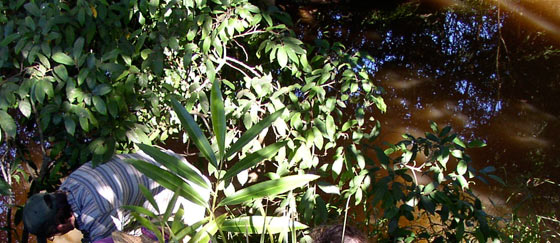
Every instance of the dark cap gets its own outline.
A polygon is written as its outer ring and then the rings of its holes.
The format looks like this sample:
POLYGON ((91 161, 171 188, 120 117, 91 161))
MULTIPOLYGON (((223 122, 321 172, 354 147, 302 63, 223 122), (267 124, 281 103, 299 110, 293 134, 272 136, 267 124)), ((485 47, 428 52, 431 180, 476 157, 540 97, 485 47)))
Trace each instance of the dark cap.
POLYGON ((48 236, 48 230, 50 226, 55 225, 55 220, 59 205, 57 205, 54 195, 49 193, 39 193, 28 198, 27 202, 23 210, 23 220, 25 228, 29 232, 36 235, 38 243, 46 243, 46 239, 48 236))

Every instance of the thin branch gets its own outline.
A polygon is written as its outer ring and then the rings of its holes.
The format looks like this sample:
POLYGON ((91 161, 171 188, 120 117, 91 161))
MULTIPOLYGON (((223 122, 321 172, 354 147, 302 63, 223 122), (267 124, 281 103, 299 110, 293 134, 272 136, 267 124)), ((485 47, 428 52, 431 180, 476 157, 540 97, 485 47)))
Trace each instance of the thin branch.
POLYGON ((227 62, 226 61, 226 65, 230 66, 230 67, 235 69, 244 75, 244 76, 249 77, 250 77, 249 75, 242 70, 235 66, 227 62))
MULTIPOLYGON (((253 30, 255 31, 251 31, 244 33, 236 35, 235 35, 231 38, 237 38, 246 36, 255 34, 266 33, 275 33, 273 32, 258 30, 253 30)), ((256 28, 258 26, 257 24, 256 28)))
POLYGON ((225 56, 226 61, 230 61, 236 63, 236 64, 241 66, 250 71, 256 76, 261 76, 263 75, 258 72, 257 72, 255 68, 251 67, 244 63, 233 58, 225 56))
POLYGON ((238 45, 242 50, 244 53, 245 57, 245 61, 248 61, 248 56, 249 56, 244 46, 240 44, 237 40, 233 39, 232 39, 234 43, 238 45))

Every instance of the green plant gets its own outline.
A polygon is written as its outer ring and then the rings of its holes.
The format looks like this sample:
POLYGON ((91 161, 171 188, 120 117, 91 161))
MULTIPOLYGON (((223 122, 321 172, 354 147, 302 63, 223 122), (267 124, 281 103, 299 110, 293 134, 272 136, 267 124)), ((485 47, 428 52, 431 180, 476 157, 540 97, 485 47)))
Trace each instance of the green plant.
MULTIPOLYGON (((249 129, 234 143, 229 146, 225 143, 226 125, 223 100, 221 94, 219 81, 214 81, 211 94, 211 109, 213 133, 215 137, 216 153, 212 148, 208 140, 187 110, 177 100, 172 100, 172 105, 191 140, 198 148, 202 155, 206 159, 215 182, 210 187, 202 177, 178 159, 164 153, 153 147, 143 144, 139 144, 140 149, 147 153, 169 170, 163 170, 147 162, 136 160, 130 162, 139 170, 165 187, 175 191, 174 198, 161 218, 141 207, 125 207, 134 211, 135 218, 141 223, 156 233, 161 243, 165 237, 165 232, 169 232, 172 240, 180 240, 188 234, 191 238, 191 242, 205 242, 218 237, 215 233, 219 232, 223 241, 227 242, 231 236, 226 236, 223 232, 247 234, 273 234, 291 232, 308 227, 296 221, 294 215, 278 216, 268 215, 261 204, 263 200, 274 201, 277 195, 296 189, 319 177, 315 175, 307 174, 285 176, 273 178, 248 186, 234 186, 231 179, 242 171, 248 169, 273 156, 287 143, 279 142, 268 146, 248 155, 234 163, 227 163, 230 158, 234 158, 237 152, 249 143, 283 113, 284 109, 278 110, 249 129), (206 208, 208 217, 190 227, 186 227, 180 223, 181 212, 177 214, 171 224, 166 223, 170 217, 170 209, 174 208, 174 203, 178 195, 206 208), (209 190, 212 196, 210 202, 206 202, 200 194, 188 183, 193 183, 209 190), (254 215, 249 215, 244 209, 240 214, 235 211, 233 206, 242 204, 261 209, 254 215), (153 219, 157 219, 162 231, 158 231, 155 225, 141 215, 147 216, 153 219), (217 215, 218 207, 225 207, 225 213, 217 215), (221 198, 221 191, 227 196, 221 198)), ((150 202, 154 202, 153 197, 145 193, 150 202)))

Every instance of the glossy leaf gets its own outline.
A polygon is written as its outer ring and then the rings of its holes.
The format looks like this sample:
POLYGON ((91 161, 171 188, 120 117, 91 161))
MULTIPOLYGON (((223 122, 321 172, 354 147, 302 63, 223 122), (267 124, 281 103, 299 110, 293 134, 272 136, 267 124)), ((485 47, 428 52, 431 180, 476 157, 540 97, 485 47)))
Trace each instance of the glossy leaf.
POLYGON ((168 171, 162 169, 155 165, 141 160, 133 159, 128 159, 125 161, 131 164, 142 173, 157 182, 161 185, 171 190, 175 190, 176 188, 181 187, 180 195, 194 203, 202 206, 207 207, 207 203, 194 188, 177 176, 168 171))
POLYGON ((24 99, 20 101, 18 107, 20 111, 24 116, 28 118, 30 117, 32 108, 30 103, 28 99, 24 99))
POLYGON ((72 58, 66 54, 62 52, 58 52, 54 54, 53 53, 52 58, 53 60, 58 63, 66 65, 74 65, 74 62, 72 58))
POLYGON ((227 158, 234 154, 255 138, 260 132, 271 125, 277 118, 281 116, 285 108, 281 108, 283 109, 278 110, 254 125, 241 136, 229 149, 225 157, 227 158))
POLYGON ((221 161, 224 157, 225 149, 226 125, 227 125, 226 120, 223 100, 222 95, 220 88, 220 81, 214 81, 211 92, 211 108, 213 131, 215 135, 218 144, 219 152, 219 158, 221 161))
POLYGON ((76 127, 76 123, 75 122, 70 116, 66 116, 64 119, 64 123, 67 133, 73 136, 75 132, 76 127))
POLYGON ((460 160, 457 165, 457 169, 456 170, 459 175, 463 175, 467 172, 467 168, 468 166, 466 161, 464 160, 460 160))
POLYGON ((92 99, 94 106, 99 113, 105 115, 107 115, 107 110, 106 105, 104 101, 101 97, 97 96, 93 96, 92 99))
POLYGON ((216 157, 212 149, 208 140, 198 125, 193 118, 181 104, 176 100, 172 98, 172 104, 173 108, 180 120, 183 127, 189 136, 189 137, 197 147, 205 158, 216 168, 218 168, 217 163, 216 157))
POLYGON ((6 133, 8 137, 15 137, 17 129, 17 127, 15 122, 13 119, 7 112, 0 110, 0 127, 2 130, 2 131, 6 133))
POLYGON ((278 48, 277 57, 278 64, 283 68, 287 65, 287 61, 288 59, 287 54, 284 46, 278 48))
POLYGON ((274 234, 284 232, 288 232, 296 230, 300 230, 308 228, 308 226, 299 222, 295 221, 288 217, 260 216, 246 216, 227 220, 222 224, 221 229, 223 231, 236 233, 259 234, 265 233, 263 228, 265 228, 268 233, 274 234))
POLYGON ((232 177, 244 170, 250 168, 263 160, 267 159, 273 156, 283 147, 288 143, 286 142, 279 142, 268 146, 260 150, 248 155, 244 158, 238 162, 234 164, 231 168, 229 168, 223 178, 223 180, 227 180, 232 177))
POLYGON ((238 191, 232 195, 225 198, 219 203, 219 206, 240 204, 241 203, 264 197, 274 196, 294 189, 304 185, 310 182, 319 178, 319 176, 311 174, 306 174, 304 175, 298 175, 288 176, 273 180, 262 182, 248 187, 238 191))
POLYGON ((176 173, 183 178, 192 182, 204 188, 211 188, 208 184, 200 174, 194 170, 194 166, 190 165, 187 161, 183 161, 175 156, 168 154, 150 145, 142 144, 136 144, 140 149, 151 157, 156 161, 170 170, 176 173))

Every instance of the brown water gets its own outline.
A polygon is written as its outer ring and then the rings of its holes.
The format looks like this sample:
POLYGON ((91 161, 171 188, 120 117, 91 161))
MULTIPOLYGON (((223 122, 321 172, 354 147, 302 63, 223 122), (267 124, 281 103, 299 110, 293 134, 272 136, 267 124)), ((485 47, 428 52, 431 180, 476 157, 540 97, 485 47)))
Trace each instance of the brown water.
MULTIPOLYGON (((376 60, 366 64, 379 86, 385 89, 384 97, 388 106, 386 114, 374 114, 381 121, 383 130, 380 139, 392 142, 400 141, 400 135, 405 132, 418 136, 429 130, 429 121, 434 121, 441 125, 451 125, 457 133, 467 139, 478 138, 484 140, 489 146, 469 151, 477 168, 493 165, 506 183, 506 187, 494 182, 488 186, 478 182, 474 190, 483 197, 490 212, 497 214, 505 214, 513 212, 557 215, 560 208, 560 100, 560 5, 560 1, 523 1, 517 5, 512 5, 512 1, 501 1, 501 7, 478 5, 445 10, 440 7, 442 3, 447 6, 457 2, 441 0, 412 6, 403 10, 393 6, 361 6, 347 5, 313 3, 303 8, 277 2, 293 15, 300 36, 307 40, 319 38, 343 42, 349 48, 365 48, 376 60), (377 14, 377 18, 372 17, 380 7, 390 14, 377 14)), ((0 209, 1 216, 5 218, 6 207, 5 200, 0 209)), ((0 241, 5 242, 5 233, 0 230, 0 241)), ((23 199, 15 202, 21 204, 23 199)))
POLYGON ((436 121, 440 126, 451 125, 456 132, 467 140, 477 138, 486 142, 489 146, 468 151, 473 158, 475 169, 491 165, 497 168, 497 174, 505 180, 505 187, 492 180, 490 186, 479 182, 474 189, 484 200, 488 211, 497 215, 505 215, 515 212, 520 214, 557 215, 560 208, 560 119, 560 5, 560 1, 551 0, 495 1, 399 1, 411 3, 399 6, 393 1, 352 1, 337 4, 338 1, 312 1, 308 6, 296 8, 285 1, 284 6, 296 20, 297 32, 304 40, 312 41, 316 38, 342 42, 348 49, 366 49, 376 60, 365 64, 380 86, 386 91, 383 96, 388 106, 386 115, 371 111, 382 123, 381 141, 398 142, 404 132, 418 136, 429 130, 429 121, 436 121))

